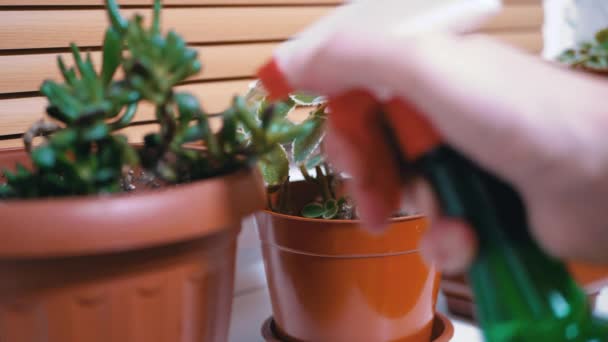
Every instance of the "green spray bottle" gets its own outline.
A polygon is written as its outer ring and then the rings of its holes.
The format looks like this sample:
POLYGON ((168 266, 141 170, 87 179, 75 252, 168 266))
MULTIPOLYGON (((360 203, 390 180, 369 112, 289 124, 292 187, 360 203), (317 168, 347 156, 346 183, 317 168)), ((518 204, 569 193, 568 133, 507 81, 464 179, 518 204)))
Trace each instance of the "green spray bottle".
MULTIPOLYGON (((400 100, 395 100, 380 108, 375 108, 401 121, 400 126, 408 129, 397 138, 384 120, 386 135, 401 168, 409 173, 414 171, 428 180, 437 196, 444 215, 465 220, 474 230, 478 239, 478 252, 468 273, 477 309, 476 313, 486 340, 490 342, 574 341, 579 342, 595 342, 608 341, 608 320, 594 316, 586 295, 569 273, 563 262, 552 257, 542 250, 530 234, 526 209, 522 199, 511 185, 483 169, 443 142, 428 122, 400 100)), ((372 99, 365 100, 361 98, 357 101, 369 102, 359 108, 371 108, 372 99)))

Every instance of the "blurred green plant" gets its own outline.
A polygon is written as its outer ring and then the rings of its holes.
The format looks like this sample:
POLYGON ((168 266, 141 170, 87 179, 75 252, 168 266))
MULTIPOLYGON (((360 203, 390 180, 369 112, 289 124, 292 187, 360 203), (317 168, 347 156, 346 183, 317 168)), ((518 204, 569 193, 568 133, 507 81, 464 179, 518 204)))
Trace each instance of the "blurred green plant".
POLYGON ((594 39, 592 41, 584 42, 573 48, 564 51, 556 58, 560 62, 566 64, 574 68, 578 68, 597 73, 604 73, 608 72, 608 28, 598 31, 595 35, 594 39))
POLYGON ((75 67, 67 67, 62 58, 58 57, 58 66, 63 76, 63 82, 45 81, 39 89, 49 102, 46 112, 52 121, 39 120, 24 136, 24 144, 30 155, 32 167, 17 165, 15 171, 5 171, 6 184, 0 185, 0 198, 25 198, 112 193, 129 190, 125 183, 126 175, 135 168, 143 168, 167 184, 180 183, 212 177, 253 165, 259 157, 269 153, 263 160, 268 160, 277 155, 276 145, 290 141, 313 129, 312 125, 293 125, 282 119, 284 115, 282 106, 266 106, 262 119, 243 97, 235 96, 231 106, 223 112, 211 115, 203 111, 196 97, 188 93, 175 91, 173 87, 202 70, 196 50, 189 48, 184 40, 172 30, 165 35, 161 31, 161 0, 154 0, 153 20, 149 28, 144 27, 140 14, 129 20, 122 17, 116 0, 105 0, 110 24, 104 37, 101 72, 96 72, 90 53, 83 57, 76 45, 71 44, 75 67), (142 148, 134 148, 119 131, 129 125, 135 116, 139 104, 144 101, 153 105, 160 130, 146 135, 142 148), (221 129, 213 131, 209 123, 211 116, 221 120, 221 129), (39 136, 45 138, 43 143, 33 148, 33 139, 39 136), (116 70, 123 68, 122 78, 117 79, 116 70))
POLYGON ((356 208, 351 199, 347 197, 338 195, 338 188, 340 180, 330 164, 326 160, 321 146, 325 135, 325 124, 327 117, 327 103, 323 97, 308 94, 294 93, 285 100, 268 105, 266 93, 259 82, 255 82, 246 96, 247 100, 257 111, 258 120, 262 122, 262 126, 276 122, 285 127, 300 127, 299 133, 286 142, 282 139, 275 144, 266 155, 262 156, 258 162, 267 187, 269 201, 268 208, 274 211, 287 214, 294 214, 289 204, 291 195, 289 170, 291 164, 297 168, 306 182, 311 185, 316 187, 320 195, 315 201, 306 205, 298 214, 310 218, 339 219, 353 219, 356 215, 356 208), (299 123, 290 122, 288 114, 297 109, 304 107, 312 108, 307 117, 299 123))

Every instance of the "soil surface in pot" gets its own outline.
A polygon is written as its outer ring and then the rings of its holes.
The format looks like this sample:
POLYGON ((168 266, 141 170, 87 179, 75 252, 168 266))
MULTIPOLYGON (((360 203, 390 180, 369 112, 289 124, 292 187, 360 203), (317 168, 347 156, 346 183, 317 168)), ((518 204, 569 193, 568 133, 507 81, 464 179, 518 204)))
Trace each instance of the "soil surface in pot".
MULTIPOLYGON (((302 209, 308 204, 315 202, 320 202, 322 198, 318 185, 310 181, 303 180, 301 181, 294 181, 289 183, 288 197, 286 201, 287 205, 284 211, 272 210, 274 212, 281 214, 296 216, 301 216, 302 209)), ((349 180, 344 178, 335 180, 335 187, 334 187, 336 198, 346 197, 347 201, 344 205, 348 207, 348 211, 351 218, 345 218, 342 220, 359 220, 359 216, 357 212, 356 202, 348 192, 348 186, 349 180)), ((391 218, 396 219, 410 216, 419 215, 418 210, 404 205, 396 210, 391 218)), ((269 195, 269 199, 273 204, 273 208, 277 208, 278 196, 278 192, 269 195)))

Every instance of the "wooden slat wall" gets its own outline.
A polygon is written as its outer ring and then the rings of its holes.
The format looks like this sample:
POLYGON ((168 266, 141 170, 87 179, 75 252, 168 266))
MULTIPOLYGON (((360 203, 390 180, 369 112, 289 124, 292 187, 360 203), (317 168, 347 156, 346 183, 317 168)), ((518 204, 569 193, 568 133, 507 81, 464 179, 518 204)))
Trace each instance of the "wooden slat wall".
MULTIPOLYGON (((234 94, 244 92, 257 67, 269 57, 274 47, 332 9, 342 0, 166 0, 162 27, 180 32, 199 52, 204 67, 202 72, 180 88, 198 95, 207 111, 214 112, 225 108, 234 94)), ((107 20, 102 5, 104 0, 0 0, 0 148, 22 145, 18 136, 34 121, 42 117, 46 103, 44 98, 38 95, 38 88, 44 79, 57 79, 59 75, 55 65, 56 55, 68 53, 67 45, 73 41, 91 51, 99 66, 99 47, 107 20)), ((539 53, 542 47, 542 7, 539 0, 507 0, 504 12, 486 25, 481 31, 532 53, 539 53)), ((145 106, 138 111, 135 126, 125 130, 136 141, 146 132, 154 129, 154 124, 147 124, 154 118, 151 109, 145 106)), ((120 0, 121 5, 127 5, 126 14, 130 16, 137 12, 149 17, 152 0, 120 0)))

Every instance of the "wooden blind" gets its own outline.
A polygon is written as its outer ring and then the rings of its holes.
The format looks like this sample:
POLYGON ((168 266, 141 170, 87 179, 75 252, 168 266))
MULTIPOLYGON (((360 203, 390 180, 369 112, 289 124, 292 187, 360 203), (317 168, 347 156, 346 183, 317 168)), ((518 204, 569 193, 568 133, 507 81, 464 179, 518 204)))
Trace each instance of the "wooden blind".
MULTIPOLYGON (((269 57, 274 47, 340 4, 341 0, 164 0, 163 28, 176 30, 188 40, 189 44, 197 49, 204 66, 202 72, 180 87, 198 96, 206 110, 214 112, 225 108, 234 94, 243 93, 258 67, 269 57)), ((107 20, 103 7, 103 0, 0 0, 0 148, 21 146, 20 135, 36 120, 42 117, 47 101, 37 93, 43 79, 59 79, 55 61, 58 54, 68 54, 68 43, 74 42, 92 52, 94 61, 99 65, 99 50, 107 20)), ((507 0, 505 10, 481 30, 486 33, 532 53, 539 53, 542 47, 542 6, 539 1, 525 0, 507 0)), ((152 109, 145 106, 138 111, 133 127, 125 130, 135 142, 154 127, 152 109)), ((152 0, 121 0, 120 4, 125 6, 125 14, 130 16, 137 12, 149 17, 152 0)))

